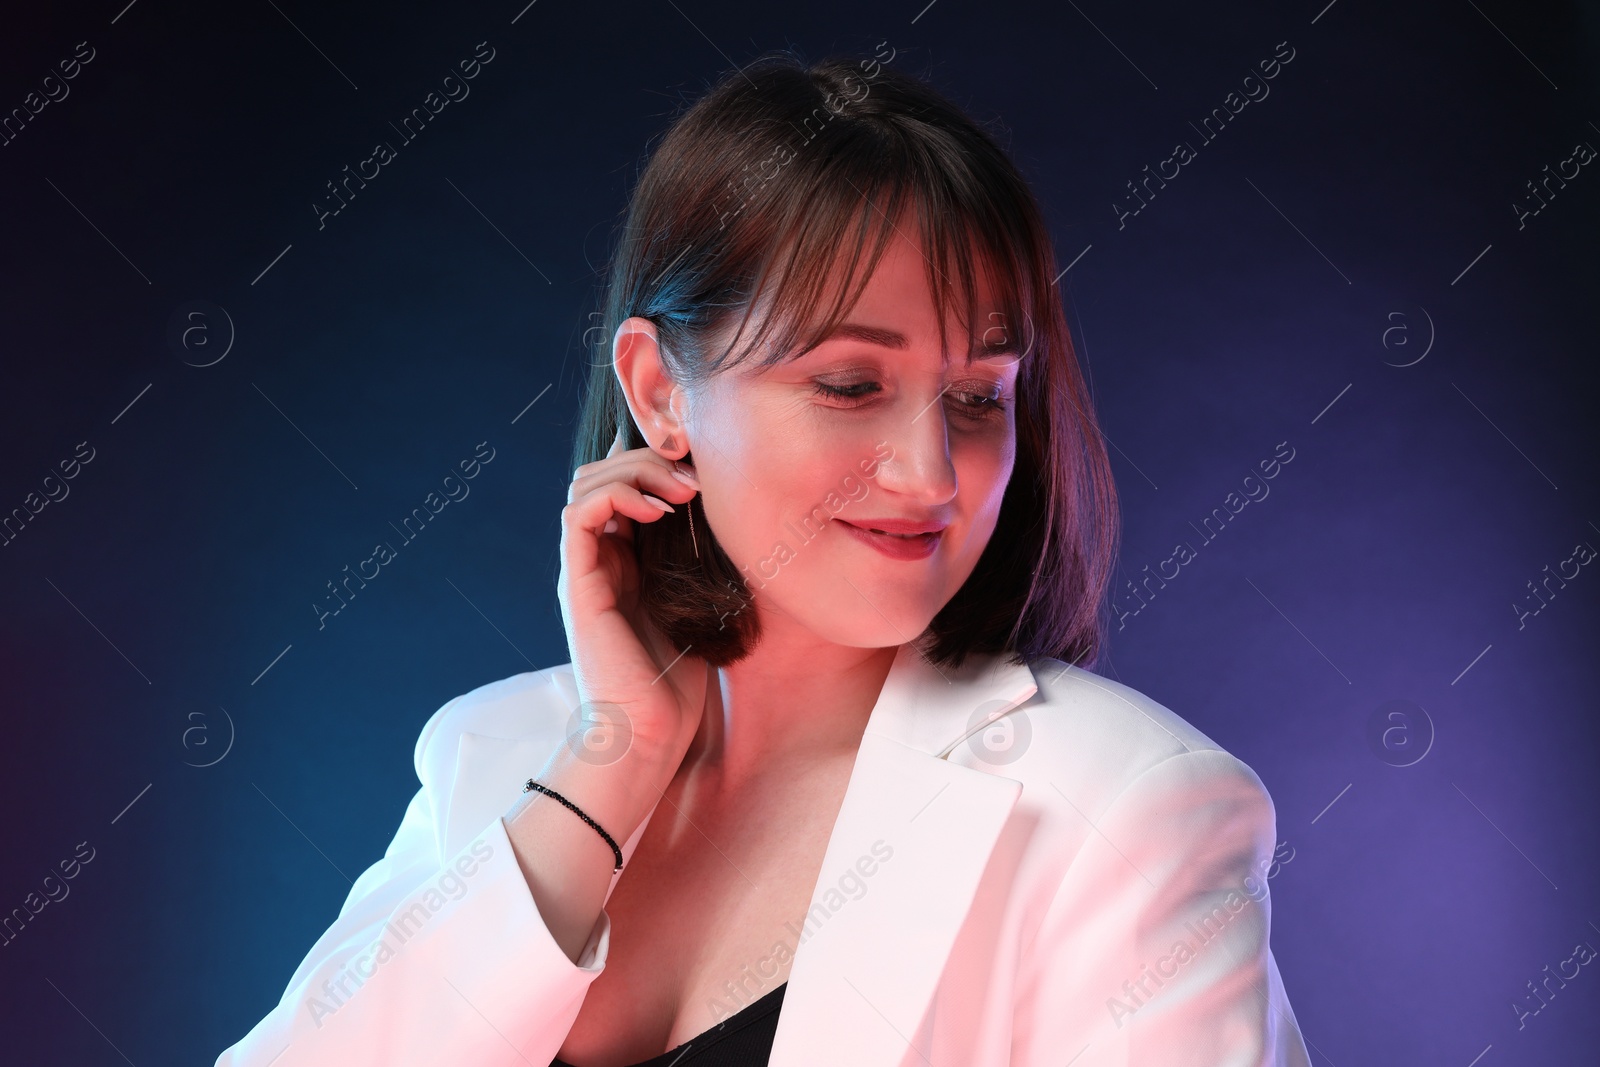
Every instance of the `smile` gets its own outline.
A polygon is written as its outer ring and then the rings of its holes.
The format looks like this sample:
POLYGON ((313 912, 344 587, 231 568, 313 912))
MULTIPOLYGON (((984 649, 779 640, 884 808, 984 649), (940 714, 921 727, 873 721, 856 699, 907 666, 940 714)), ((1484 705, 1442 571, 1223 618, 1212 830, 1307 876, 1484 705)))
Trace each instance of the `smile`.
POLYGON ((843 520, 837 520, 844 530, 855 538, 891 559, 910 561, 925 559, 937 549, 942 536, 943 530, 917 534, 892 534, 868 528, 858 527, 843 520))

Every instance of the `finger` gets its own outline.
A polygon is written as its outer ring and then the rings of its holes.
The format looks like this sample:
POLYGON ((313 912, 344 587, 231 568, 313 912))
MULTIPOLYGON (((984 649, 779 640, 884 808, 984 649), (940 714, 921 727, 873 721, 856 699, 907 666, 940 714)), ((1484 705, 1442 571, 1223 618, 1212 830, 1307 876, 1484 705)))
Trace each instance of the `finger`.
POLYGON ((633 543, 634 522, 655 522, 668 513, 649 501, 641 491, 621 482, 612 481, 582 496, 563 509, 563 542, 570 561, 579 574, 593 570, 598 554, 601 536, 607 536, 605 525, 614 518, 619 528, 610 535, 633 543))
POLYGON ((686 503, 698 492, 698 483, 692 479, 687 482, 676 476, 674 471, 678 469, 669 461, 647 449, 640 449, 624 458, 601 462, 574 478, 569 485, 568 503, 605 484, 616 482, 636 486, 674 504, 686 503))

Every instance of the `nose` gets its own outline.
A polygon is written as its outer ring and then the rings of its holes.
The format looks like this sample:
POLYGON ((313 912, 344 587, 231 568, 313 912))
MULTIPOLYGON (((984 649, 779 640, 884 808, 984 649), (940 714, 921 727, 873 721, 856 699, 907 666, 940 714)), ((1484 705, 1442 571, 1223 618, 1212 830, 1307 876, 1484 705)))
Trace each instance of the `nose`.
POLYGON ((930 402, 920 402, 920 409, 898 407, 889 417, 881 433, 892 449, 892 456, 878 465, 876 481, 880 489, 903 497, 924 508, 933 508, 947 503, 954 497, 957 487, 956 472, 950 456, 948 426, 943 391, 930 402))

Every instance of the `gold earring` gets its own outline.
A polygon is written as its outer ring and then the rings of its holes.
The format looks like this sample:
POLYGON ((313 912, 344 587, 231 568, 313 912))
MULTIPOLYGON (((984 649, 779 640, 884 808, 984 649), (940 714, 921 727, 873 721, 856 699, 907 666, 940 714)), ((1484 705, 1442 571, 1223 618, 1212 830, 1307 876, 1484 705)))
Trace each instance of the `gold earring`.
MULTIPOLYGON (((693 520, 693 505, 694 501, 692 497, 687 506, 688 519, 691 532, 691 538, 697 560, 700 558, 698 547, 697 537, 693 520)), ((670 434, 660 446, 663 451, 671 451, 675 446, 675 438, 670 434)), ((674 461, 674 466, 677 467, 677 461, 674 461)))
POLYGON ((688 507, 688 515, 692 541, 697 560, 700 558, 698 550, 697 538, 696 538, 693 520, 693 510, 694 498, 690 499, 688 507))

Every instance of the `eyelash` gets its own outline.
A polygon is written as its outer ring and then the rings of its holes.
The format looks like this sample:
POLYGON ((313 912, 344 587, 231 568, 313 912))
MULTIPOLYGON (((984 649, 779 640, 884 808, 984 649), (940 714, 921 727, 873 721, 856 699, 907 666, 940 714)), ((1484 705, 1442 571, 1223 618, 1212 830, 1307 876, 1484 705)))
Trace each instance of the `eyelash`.
MULTIPOLYGON (((963 405, 967 408, 963 413, 966 417, 974 421, 982 421, 1003 416, 1007 406, 1003 399, 970 392, 956 392, 952 391, 952 395, 977 397, 987 402, 981 405, 963 405)), ((852 390, 870 386, 878 388, 878 383, 870 381, 854 383, 843 386, 836 386, 818 381, 814 383, 817 394, 834 399, 851 400, 863 400, 865 395, 851 392, 852 390)))

